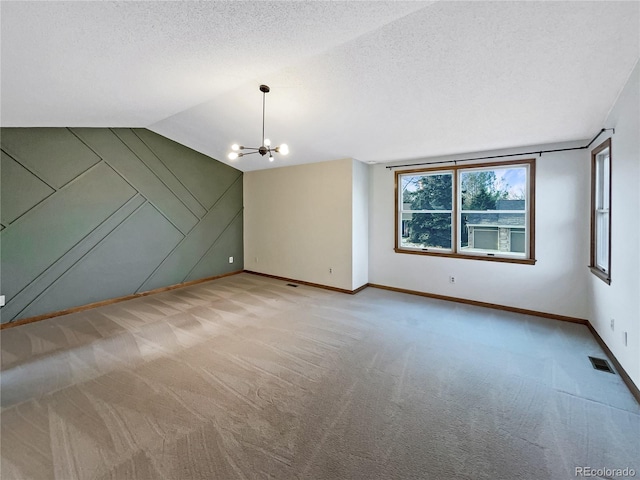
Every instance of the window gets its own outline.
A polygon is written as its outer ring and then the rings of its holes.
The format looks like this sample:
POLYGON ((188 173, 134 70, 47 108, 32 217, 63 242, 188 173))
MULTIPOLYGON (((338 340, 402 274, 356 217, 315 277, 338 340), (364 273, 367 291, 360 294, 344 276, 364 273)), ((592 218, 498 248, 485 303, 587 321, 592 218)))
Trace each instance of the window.
POLYGON ((475 165, 467 167, 450 167, 396 172, 396 252, 457 257, 533 264, 535 260, 533 232, 534 220, 534 193, 535 159, 514 162, 475 165))
POLYGON ((591 251, 590 268, 594 274, 609 284, 611 280, 611 252, 610 248, 611 232, 611 140, 608 139, 592 151, 591 194, 591 251))

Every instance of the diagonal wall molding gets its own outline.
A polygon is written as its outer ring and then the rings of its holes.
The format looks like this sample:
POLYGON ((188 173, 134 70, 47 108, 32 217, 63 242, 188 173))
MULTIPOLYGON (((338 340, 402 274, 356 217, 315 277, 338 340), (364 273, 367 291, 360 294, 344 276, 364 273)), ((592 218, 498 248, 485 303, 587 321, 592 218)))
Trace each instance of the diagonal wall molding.
POLYGON ((6 306, 0 309, 0 322, 4 323, 144 291, 151 284, 159 288, 189 280, 226 274, 243 268, 242 222, 242 172, 144 129, 70 128, 2 128, 1 139, 3 170, 1 180, 3 206, 7 206, 7 218, 3 217, 1 232, 0 279, 1 293, 6 295, 6 306), (228 262, 228 257, 234 257, 234 264, 228 262))

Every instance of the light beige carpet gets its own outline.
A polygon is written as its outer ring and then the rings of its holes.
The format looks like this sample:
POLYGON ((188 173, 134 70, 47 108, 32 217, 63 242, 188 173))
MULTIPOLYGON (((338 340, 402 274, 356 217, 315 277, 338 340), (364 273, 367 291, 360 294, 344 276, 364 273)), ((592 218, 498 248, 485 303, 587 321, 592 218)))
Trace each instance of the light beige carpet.
POLYGON ((575 467, 633 468, 640 477, 640 408, 618 376, 593 370, 586 355, 604 356, 585 326, 438 301, 371 288, 352 296, 245 274, 2 331, 1 422, 2 479, 379 479, 574 479, 575 467))

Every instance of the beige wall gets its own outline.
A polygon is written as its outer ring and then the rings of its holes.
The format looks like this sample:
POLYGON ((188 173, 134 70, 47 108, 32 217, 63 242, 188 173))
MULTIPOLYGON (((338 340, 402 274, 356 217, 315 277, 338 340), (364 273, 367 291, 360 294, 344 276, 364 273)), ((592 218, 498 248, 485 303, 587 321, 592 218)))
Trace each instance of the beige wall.
MULTIPOLYGON (((590 321, 637 386, 640 386, 640 195, 640 143, 638 133, 640 129, 640 66, 637 64, 631 76, 603 126, 607 128, 615 128, 615 134, 611 135, 612 189, 611 216, 612 225, 611 260, 611 285, 607 284, 585 269, 585 274, 588 278, 588 288, 586 298, 590 308, 590 321), (627 332, 627 345, 624 344, 624 332, 627 332), (611 319, 615 320, 614 329, 610 328, 611 319)), ((590 162, 590 152, 586 152, 584 163, 590 162)), ((588 192, 582 199, 586 203, 590 201, 588 192)), ((608 137, 604 136, 593 145, 598 145, 608 137)))
MULTIPOLYGON (((244 173, 244 224, 246 229, 244 237, 245 269, 258 272, 345 289, 353 290, 353 251, 352 244, 353 220, 353 159, 341 160, 248 172, 244 173)), ((360 273, 362 268, 359 261, 357 268, 360 273)))
MULTIPOLYGON (((371 283, 549 313, 586 319, 588 314, 585 292, 587 281, 584 274, 588 262, 589 228, 589 206, 584 197, 589 188, 588 168, 583 150, 541 155, 536 161, 536 265, 531 265, 394 253, 394 171, 387 169, 385 165, 375 165, 371 170, 370 207, 370 252, 369 279, 371 283), (457 278, 455 284, 449 283, 449 275, 457 278)), ((540 149, 584 145, 586 141, 573 144, 550 145, 491 152, 472 153, 455 157, 432 159, 443 160, 511 153, 515 150, 524 152, 540 149)), ((519 159, 532 157, 514 157, 519 159)))
POLYGON ((352 289, 356 289, 368 283, 369 245, 369 166, 354 159, 352 162, 353 173, 352 192, 352 216, 353 220, 352 225, 353 272, 352 285, 352 289))

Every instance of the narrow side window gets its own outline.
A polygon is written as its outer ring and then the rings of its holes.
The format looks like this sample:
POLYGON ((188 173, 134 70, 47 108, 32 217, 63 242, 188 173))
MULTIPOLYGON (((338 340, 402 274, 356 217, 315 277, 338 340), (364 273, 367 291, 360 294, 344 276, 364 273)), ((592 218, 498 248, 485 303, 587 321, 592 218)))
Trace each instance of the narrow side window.
POLYGON ((608 139, 592 151, 591 170, 591 241, 590 268, 593 273, 607 283, 611 284, 611 139, 608 139))

